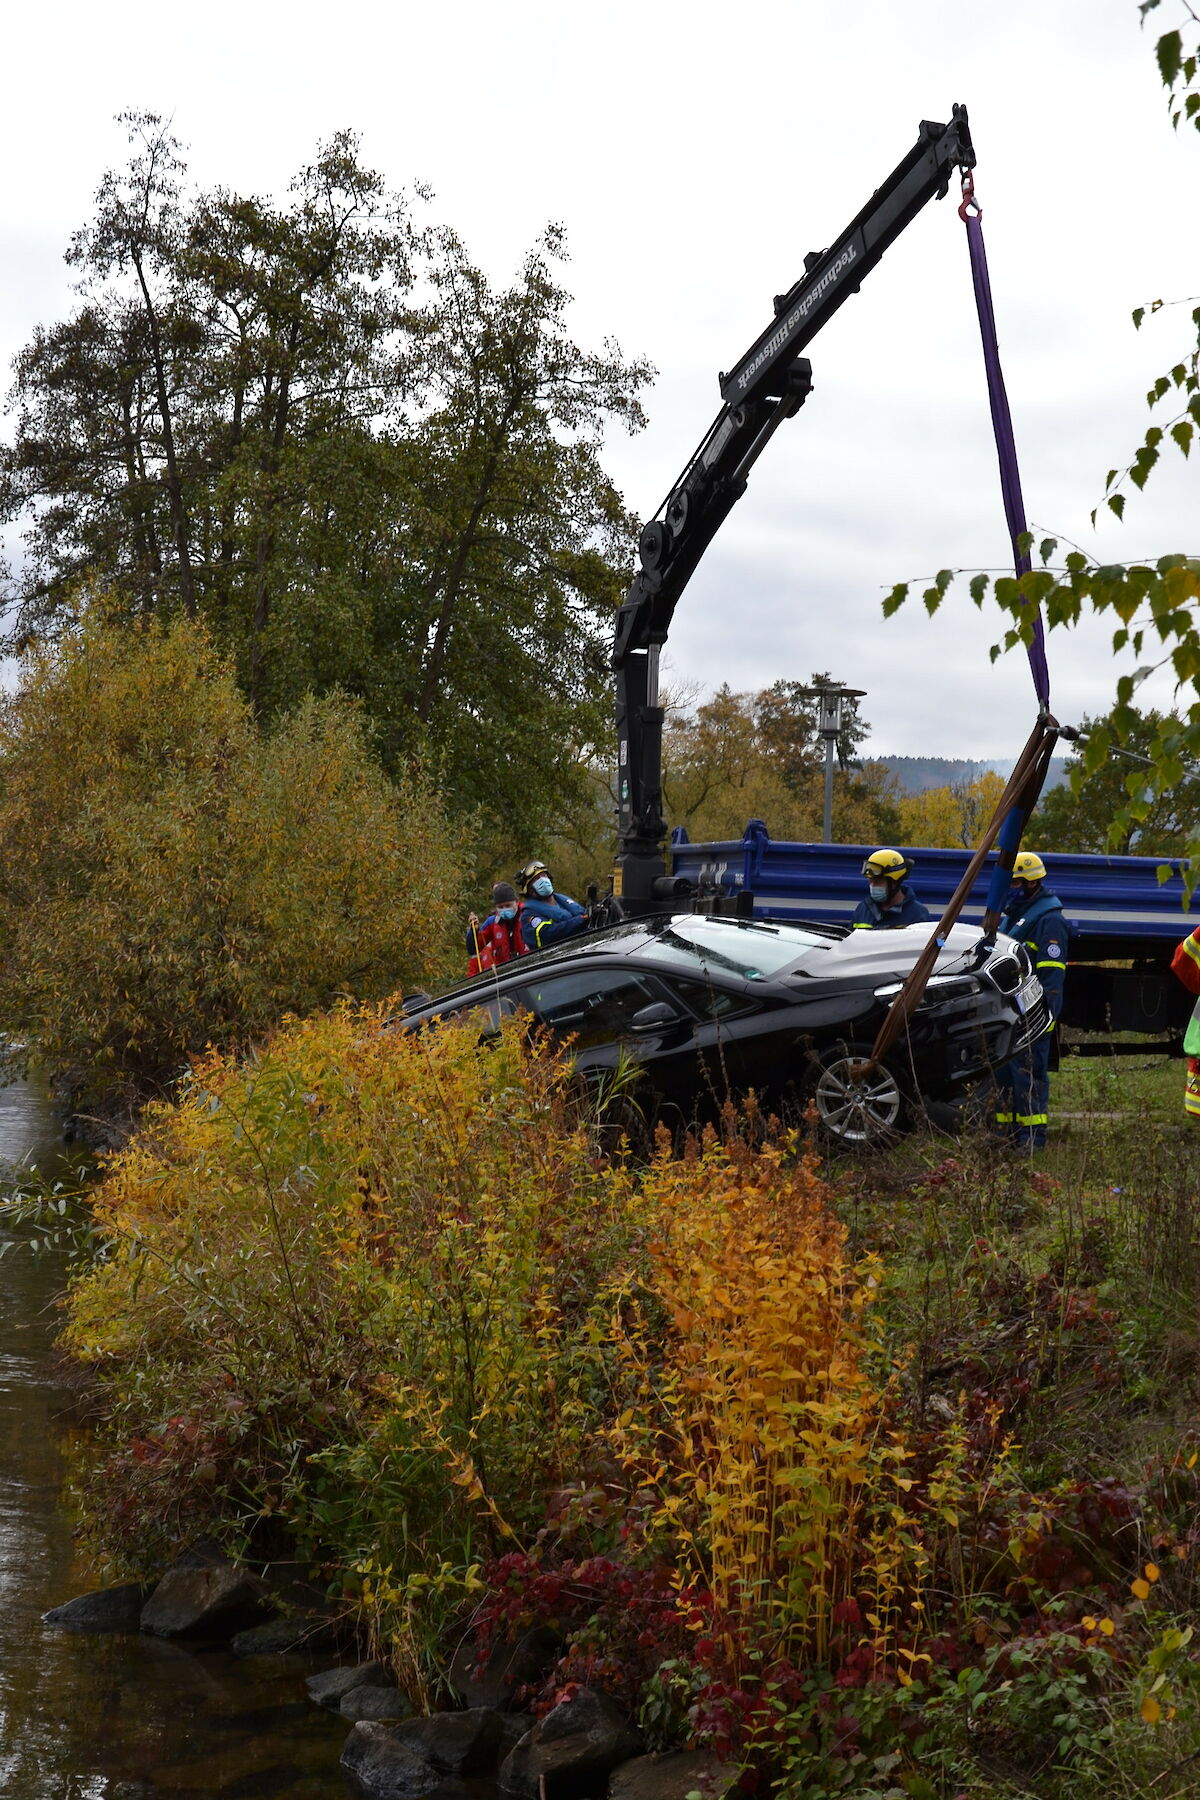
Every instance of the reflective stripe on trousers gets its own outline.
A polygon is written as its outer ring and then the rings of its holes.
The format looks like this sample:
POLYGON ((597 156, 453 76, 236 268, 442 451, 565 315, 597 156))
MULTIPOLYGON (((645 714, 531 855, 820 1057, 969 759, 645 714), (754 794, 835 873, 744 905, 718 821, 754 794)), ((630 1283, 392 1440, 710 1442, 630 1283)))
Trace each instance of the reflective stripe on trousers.
POLYGON ((1003 1065, 997 1072, 997 1109, 994 1120, 1022 1147, 1039 1149, 1046 1145, 1048 1121, 1050 1028, 1017 1058, 1003 1065))

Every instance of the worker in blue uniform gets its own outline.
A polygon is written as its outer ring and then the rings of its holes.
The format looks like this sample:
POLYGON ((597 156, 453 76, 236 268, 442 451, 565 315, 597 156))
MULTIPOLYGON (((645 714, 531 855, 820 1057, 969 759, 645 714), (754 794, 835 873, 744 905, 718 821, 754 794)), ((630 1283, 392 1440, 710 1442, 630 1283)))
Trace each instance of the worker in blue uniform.
POLYGON ((522 934, 526 950, 530 952, 544 949, 587 928, 588 917, 586 908, 572 898, 556 890, 548 867, 539 859, 527 864, 517 875, 517 886, 522 897, 521 920, 522 934))
POLYGON ((996 1123, 1001 1133, 1023 1150, 1044 1149, 1048 1138, 1049 1066, 1055 1030, 1061 1015, 1067 962, 1068 929, 1059 897, 1045 885, 1046 869, 1041 857, 1026 850, 1015 857, 1012 883, 1001 920, 1001 930, 1024 945, 1034 964, 1047 1010, 1047 1026, 1025 1051, 999 1071, 996 1123))
POLYGON ((852 920, 853 929, 871 929, 892 928, 931 921, 929 912, 917 899, 905 879, 911 872, 912 864, 904 854, 893 848, 882 848, 873 852, 862 865, 862 873, 868 882, 868 895, 857 907, 852 920))

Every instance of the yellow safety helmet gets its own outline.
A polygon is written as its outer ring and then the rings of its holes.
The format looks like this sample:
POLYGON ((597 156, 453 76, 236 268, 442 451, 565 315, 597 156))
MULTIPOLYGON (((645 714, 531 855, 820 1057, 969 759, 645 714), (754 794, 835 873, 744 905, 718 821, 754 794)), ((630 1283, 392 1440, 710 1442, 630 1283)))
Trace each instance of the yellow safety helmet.
POLYGON ((519 891, 527 894, 531 892, 533 883, 539 876, 550 872, 546 864, 542 861, 534 859, 517 872, 516 883, 519 891))
POLYGON ((872 853, 861 866, 863 877, 889 880, 899 882, 911 871, 912 864, 901 852, 893 848, 881 848, 872 853))
POLYGON ((1013 879, 1031 883, 1040 882, 1046 878, 1047 870, 1042 860, 1035 852, 1023 851, 1016 856, 1013 867, 1013 879))

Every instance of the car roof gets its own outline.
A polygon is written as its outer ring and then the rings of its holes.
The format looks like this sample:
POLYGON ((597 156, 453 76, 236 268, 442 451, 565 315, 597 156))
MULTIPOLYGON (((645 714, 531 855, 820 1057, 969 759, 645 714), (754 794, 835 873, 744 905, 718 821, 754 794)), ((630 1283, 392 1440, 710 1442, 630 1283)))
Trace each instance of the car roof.
POLYGON ((739 934, 769 933, 773 937, 796 935, 797 957, 812 947, 814 937, 837 940, 844 936, 846 928, 821 922, 745 920, 717 915, 690 913, 665 913, 623 922, 573 936, 555 945, 499 966, 441 993, 411 1010, 416 1014, 430 1008, 443 1011, 449 1004, 467 1001, 494 991, 498 981, 508 982, 537 974, 559 963, 612 955, 614 951, 623 956, 645 951, 652 961, 655 941, 665 931, 701 922, 707 934, 715 928, 715 936, 727 930, 732 943, 739 934))

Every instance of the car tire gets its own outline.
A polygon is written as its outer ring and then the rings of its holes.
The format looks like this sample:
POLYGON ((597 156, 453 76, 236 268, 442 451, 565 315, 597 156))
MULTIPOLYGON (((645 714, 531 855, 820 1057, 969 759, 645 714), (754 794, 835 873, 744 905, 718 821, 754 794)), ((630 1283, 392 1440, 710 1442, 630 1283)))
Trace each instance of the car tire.
POLYGON ((871 1057, 870 1047, 860 1043, 842 1041, 811 1052, 815 1067, 809 1087, 809 1097, 816 1110, 818 1130, 828 1143, 847 1150, 882 1149, 893 1145, 907 1129, 909 1118, 909 1098, 904 1084, 887 1062, 875 1068, 863 1079, 854 1080, 854 1071, 871 1057))

